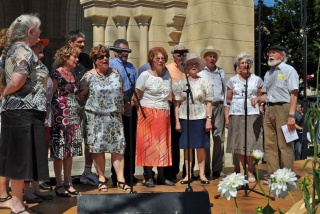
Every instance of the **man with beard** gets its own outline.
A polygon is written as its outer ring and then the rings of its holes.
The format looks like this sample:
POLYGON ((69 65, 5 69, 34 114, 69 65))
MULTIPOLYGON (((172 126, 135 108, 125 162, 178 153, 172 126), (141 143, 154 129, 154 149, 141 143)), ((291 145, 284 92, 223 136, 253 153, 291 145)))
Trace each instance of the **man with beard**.
POLYGON ((265 139, 265 153, 267 162, 268 172, 270 174, 281 168, 293 169, 294 154, 293 151, 292 142, 286 142, 281 126, 287 125, 290 132, 295 131, 295 114, 299 85, 299 78, 296 70, 291 66, 286 63, 287 59, 286 50, 283 46, 275 45, 268 48, 267 49, 269 59, 268 60, 268 64, 271 68, 266 74, 264 78, 264 84, 262 89, 263 95, 252 99, 251 103, 253 106, 257 103, 266 103, 266 107, 264 123, 265 139))
MULTIPOLYGON (((123 123, 124 127, 124 132, 126 143, 124 158, 124 174, 125 180, 128 184, 130 181, 131 176, 134 184, 138 182, 138 178, 134 177, 135 169, 135 160, 136 138, 137 116, 137 111, 132 101, 133 91, 135 89, 136 79, 136 69, 133 64, 127 61, 129 53, 127 51, 119 52, 114 51, 114 58, 110 60, 110 67, 118 70, 122 77, 124 82, 124 112, 122 116, 123 123), (131 163, 133 167, 133 173, 130 172, 130 144, 132 144, 132 153, 133 157, 132 159, 133 163, 131 163), (130 108, 131 110, 132 124, 130 124, 130 108), (131 134, 132 138, 130 138, 130 128, 132 132, 131 134)), ((118 49, 129 49, 129 45, 127 40, 123 39, 117 39, 112 46, 118 49)), ((117 186, 117 180, 113 165, 111 170, 112 174, 111 179, 112 177, 113 186, 117 186)))

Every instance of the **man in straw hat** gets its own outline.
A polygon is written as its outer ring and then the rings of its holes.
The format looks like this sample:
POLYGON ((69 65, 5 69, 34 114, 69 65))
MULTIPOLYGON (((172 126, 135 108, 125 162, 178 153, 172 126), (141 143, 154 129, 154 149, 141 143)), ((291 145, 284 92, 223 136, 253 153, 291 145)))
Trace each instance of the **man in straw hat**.
POLYGON ((299 77, 296 70, 290 65, 286 64, 287 58, 287 51, 283 46, 275 45, 267 48, 268 58, 268 64, 271 68, 266 74, 264 78, 264 84, 262 89, 263 95, 251 100, 252 105, 259 103, 266 103, 266 107, 264 123, 265 140, 265 144, 264 146, 267 163, 268 171, 269 174, 273 173, 280 168, 284 168, 293 169, 294 154, 293 151, 292 142, 286 142, 280 126, 287 125, 289 132, 295 131, 295 112, 299 87, 299 77))
MULTIPOLYGON (((212 124, 213 128, 212 132, 213 138, 213 143, 214 143, 211 163, 212 165, 212 177, 214 178, 225 177, 225 174, 223 173, 224 167, 224 148, 225 128, 224 107, 224 103, 226 87, 226 78, 224 70, 220 67, 216 66, 216 64, 221 54, 221 51, 216 49, 212 46, 209 46, 201 51, 201 56, 205 60, 206 64, 205 68, 198 74, 200 77, 208 79, 213 80, 214 88, 213 110, 212 119, 212 124)), ((206 165, 205 170, 206 176, 210 176, 210 149, 206 149, 206 165)))

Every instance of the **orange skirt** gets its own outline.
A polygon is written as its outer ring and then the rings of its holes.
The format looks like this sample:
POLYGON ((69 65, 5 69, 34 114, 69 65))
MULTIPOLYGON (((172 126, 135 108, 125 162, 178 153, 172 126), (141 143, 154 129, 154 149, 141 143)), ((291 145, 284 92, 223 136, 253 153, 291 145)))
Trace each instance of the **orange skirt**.
POLYGON ((171 137, 170 116, 170 110, 158 109, 143 107, 146 117, 145 119, 139 109, 138 116, 137 128, 136 139, 136 166, 156 166, 163 167, 172 165, 171 137))

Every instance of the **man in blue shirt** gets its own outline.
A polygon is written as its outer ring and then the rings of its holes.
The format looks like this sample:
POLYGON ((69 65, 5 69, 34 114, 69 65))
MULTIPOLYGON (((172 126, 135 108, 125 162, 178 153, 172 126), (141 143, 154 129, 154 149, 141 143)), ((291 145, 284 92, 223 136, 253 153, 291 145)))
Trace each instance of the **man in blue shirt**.
MULTIPOLYGON (((137 112, 134 106, 133 102, 131 102, 136 81, 136 69, 133 64, 127 61, 129 53, 127 52, 118 52, 114 51, 114 58, 110 60, 109 66, 118 70, 122 77, 124 81, 124 112, 122 116, 124 127, 124 133, 126 141, 126 145, 124 157, 124 175, 126 182, 130 182, 130 142, 132 145, 132 153, 133 157, 132 159, 133 171, 131 176, 133 177, 133 183, 137 183, 138 179, 133 176, 135 172, 135 152, 136 140, 137 112), (130 124, 130 107, 132 111, 132 124, 130 124), (132 137, 130 140, 130 127, 132 132, 132 137)), ((114 42, 113 47, 120 49, 129 49, 128 41, 124 39, 118 39, 114 42)), ((118 185, 115 171, 112 165, 112 181, 114 186, 118 185)))

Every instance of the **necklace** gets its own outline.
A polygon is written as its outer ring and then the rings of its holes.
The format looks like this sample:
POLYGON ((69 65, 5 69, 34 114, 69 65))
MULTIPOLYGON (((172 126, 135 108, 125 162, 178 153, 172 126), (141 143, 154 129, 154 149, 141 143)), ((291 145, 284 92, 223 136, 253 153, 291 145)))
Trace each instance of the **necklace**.
POLYGON ((63 67, 60 72, 60 73, 64 79, 68 82, 74 82, 74 77, 72 73, 72 72, 69 71, 64 69, 63 67))

